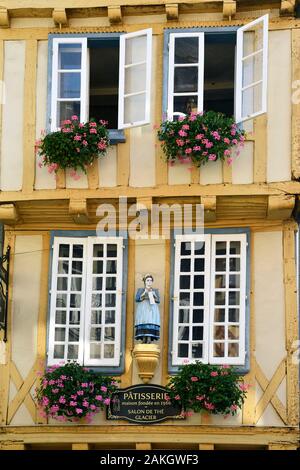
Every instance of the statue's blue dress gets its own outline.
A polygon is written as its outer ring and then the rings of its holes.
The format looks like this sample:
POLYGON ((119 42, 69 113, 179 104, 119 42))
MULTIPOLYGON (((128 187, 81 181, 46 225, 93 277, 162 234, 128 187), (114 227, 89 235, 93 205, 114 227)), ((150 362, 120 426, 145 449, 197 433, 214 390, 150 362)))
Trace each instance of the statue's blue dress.
POLYGON ((135 339, 142 339, 148 337, 152 340, 159 340, 160 324, 160 317, 158 305, 160 302, 159 292, 157 289, 153 289, 155 304, 150 304, 148 293, 144 294, 145 289, 139 288, 136 294, 136 298, 137 306, 135 318, 135 339))

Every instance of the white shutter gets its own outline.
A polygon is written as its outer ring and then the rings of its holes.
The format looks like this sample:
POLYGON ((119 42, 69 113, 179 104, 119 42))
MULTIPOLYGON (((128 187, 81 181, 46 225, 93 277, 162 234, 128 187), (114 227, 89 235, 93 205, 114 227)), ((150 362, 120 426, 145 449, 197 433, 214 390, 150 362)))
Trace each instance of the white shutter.
POLYGON ((235 92, 235 119, 237 123, 242 122, 267 112, 267 81, 268 59, 268 15, 264 15, 256 20, 238 29, 237 34, 236 65, 236 76, 235 81, 236 85, 235 92))
POLYGON ((237 364, 241 365, 245 363, 245 315, 246 293, 246 234, 218 234, 212 236, 211 274, 210 313, 209 354, 209 362, 212 364, 237 364))
POLYGON ((143 125, 150 123, 151 87, 152 47, 152 28, 131 33, 120 36, 119 76, 119 99, 118 122, 118 128, 120 129, 143 125))
POLYGON ((48 365, 55 364, 69 360, 75 360, 82 364, 83 360, 84 309, 85 305, 86 259, 86 239, 82 238, 54 238, 52 272, 50 314, 49 338, 48 353, 48 365))
POLYGON ((168 106, 167 115, 169 120, 173 120, 174 116, 182 115, 184 116, 191 111, 198 112, 203 111, 204 77, 204 32, 198 33, 171 33, 169 43, 168 95, 168 106))
POLYGON ((88 117, 89 89, 89 66, 88 61, 87 38, 53 38, 52 72, 51 99, 51 132, 59 129, 63 120, 70 119, 72 115, 78 115, 81 122, 87 121, 88 117))
POLYGON ((118 366, 120 362, 121 322, 122 300, 123 245, 122 245, 123 239, 119 237, 88 237, 88 257, 85 323, 85 333, 84 364, 88 366, 118 366))
POLYGON ((208 339, 209 317, 209 293, 210 271, 210 235, 182 235, 176 236, 175 243, 174 289, 173 302, 173 330, 172 365, 179 365, 184 364, 185 360, 194 361, 199 360, 207 363, 208 359, 208 339))

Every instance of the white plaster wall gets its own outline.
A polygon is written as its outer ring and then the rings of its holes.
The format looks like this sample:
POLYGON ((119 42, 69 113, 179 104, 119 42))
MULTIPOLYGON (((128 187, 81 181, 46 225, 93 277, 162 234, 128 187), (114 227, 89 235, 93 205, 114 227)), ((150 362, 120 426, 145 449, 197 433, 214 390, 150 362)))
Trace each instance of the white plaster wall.
MULTIPOLYGON (((143 287, 142 277, 147 273, 151 273, 153 275, 154 279, 153 287, 159 289, 160 297, 160 304, 159 304, 161 324, 160 329, 160 342, 159 344, 161 352, 160 361, 153 378, 151 382, 157 384, 161 384, 162 364, 162 355, 163 347, 167 346, 162 344, 163 330, 164 295, 165 275, 165 242, 162 240, 136 240, 135 265, 135 293, 138 288, 143 287)), ((138 384, 142 382, 138 375, 138 372, 135 361, 133 363, 132 384, 138 384)))
POLYGON ((258 232, 254 234, 253 260, 254 266, 254 300, 256 343, 256 359, 268 379, 272 379, 271 378, 281 361, 286 356, 285 345, 285 313, 284 296, 283 271, 282 232, 278 231, 272 232, 258 232))
POLYGON ((3 106, 1 154, 0 167, 0 188, 7 191, 14 190, 19 190, 22 188, 23 166, 23 112, 24 90, 25 58, 25 41, 5 41, 4 46, 4 82, 6 86, 6 100, 3 106))
POLYGON ((209 162, 200 168, 200 184, 204 185, 209 184, 218 184, 223 182, 223 164, 220 160, 215 162, 209 162))
POLYGON ((253 157, 254 147, 253 142, 245 142, 245 145, 241 152, 239 156, 235 156, 232 165, 232 184, 249 184, 253 183, 253 157))
POLYGON ((105 156, 98 159, 99 171, 99 187, 113 187, 117 185, 117 145, 109 147, 109 148, 105 156))
MULTIPOLYGON (((156 37, 153 35, 152 58, 152 70, 151 93, 151 111, 150 124, 133 128, 130 129, 130 172, 129 185, 135 187, 140 187, 155 186, 155 140, 156 136, 153 128, 155 116, 155 102, 156 82, 157 46, 156 37)), ((159 83, 158 86, 162 86, 159 83)))
MULTIPOLYGON (((48 68, 47 64, 48 60, 48 41, 39 41, 38 44, 37 71, 36 96, 36 139, 39 140, 41 136, 41 131, 46 129, 47 107, 47 92, 48 68)), ((56 183, 54 175, 48 173, 47 167, 40 168, 38 164, 40 159, 36 158, 35 189, 55 189, 56 183)))
POLYGON ((182 164, 178 162, 176 162, 173 166, 169 166, 168 169, 168 184, 170 185, 185 184, 190 184, 191 180, 191 173, 189 169, 192 165, 191 163, 187 164, 182 164))
POLYGON ((70 175, 70 172, 74 170, 67 169, 66 172, 66 187, 72 189, 84 189, 88 188, 88 182, 87 175, 81 170, 77 170, 77 173, 80 178, 76 180, 70 175))
POLYGON ((269 69, 268 92, 268 111, 267 140, 268 148, 267 171, 267 182, 284 181, 289 181, 291 178, 291 66, 291 30, 284 30, 280 31, 269 31, 269 69))

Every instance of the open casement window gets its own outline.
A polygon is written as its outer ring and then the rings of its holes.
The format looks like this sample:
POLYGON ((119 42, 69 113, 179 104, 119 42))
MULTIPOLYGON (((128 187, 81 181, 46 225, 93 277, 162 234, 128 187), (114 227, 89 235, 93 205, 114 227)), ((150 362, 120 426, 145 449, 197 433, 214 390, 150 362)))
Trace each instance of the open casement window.
POLYGON ((119 80, 119 103, 118 128, 122 129, 150 123, 150 104, 151 82, 152 43, 152 28, 131 33, 120 36, 119 80))
POLYGON ((81 364, 92 366, 118 366, 120 362, 120 334, 122 290, 123 254, 122 238, 112 237, 59 238, 54 238, 49 333, 48 364, 53 364, 70 360, 75 360, 81 364))
POLYGON ((191 112, 199 112, 203 111, 204 64, 204 32, 198 33, 171 33, 169 40, 169 58, 168 91, 168 107, 167 114, 169 120, 173 120, 176 116, 185 115, 191 112))
POLYGON ((268 59, 268 15, 264 15, 256 20, 238 29, 237 34, 236 61, 236 75, 235 98, 235 119, 237 123, 251 119, 266 112, 267 110, 267 81, 268 59))
POLYGON ((172 365, 181 365, 187 361, 192 362, 198 360, 205 363, 218 364, 230 364, 243 365, 245 361, 245 314, 246 292, 246 234, 217 234, 219 235, 189 236, 176 236, 175 243, 173 330, 172 365))
POLYGON ((65 120, 70 119, 72 115, 77 115, 82 123, 88 119, 88 81, 88 76, 89 72, 88 59, 87 38, 53 38, 52 76, 51 103, 51 131, 55 131, 61 126, 61 122, 65 120))

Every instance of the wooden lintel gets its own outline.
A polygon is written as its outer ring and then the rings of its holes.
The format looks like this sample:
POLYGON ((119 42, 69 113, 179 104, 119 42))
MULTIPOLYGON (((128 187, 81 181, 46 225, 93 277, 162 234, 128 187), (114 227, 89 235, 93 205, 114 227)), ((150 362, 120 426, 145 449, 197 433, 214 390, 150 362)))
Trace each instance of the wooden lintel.
POLYGON ((7 8, 0 8, 0 27, 4 28, 8 28, 10 26, 9 15, 7 8))
POLYGON ((90 223, 89 216, 88 218, 87 200, 85 199, 70 199, 69 206, 69 214, 72 216, 73 220, 76 224, 86 224, 90 223))
POLYGON ((89 444, 87 443, 73 443, 72 446, 72 450, 79 451, 84 451, 89 450, 89 444))
POLYGON ((68 24, 68 20, 66 10, 65 8, 55 8, 53 11, 52 16, 54 21, 56 25, 63 26, 67 26, 68 24))
POLYGON ((15 205, 11 203, 12 204, 4 204, 0 205, 0 222, 4 223, 9 225, 17 223, 20 219, 19 216, 18 211, 15 205))
POLYGON ((170 21, 178 20, 179 11, 178 7, 178 3, 170 3, 172 4, 167 4, 165 5, 167 20, 170 21))
POLYGON ((138 197, 136 201, 137 209, 137 210, 144 209, 145 206, 148 211, 151 211, 152 205, 152 197, 148 196, 150 197, 138 197))
POLYGON ((217 200, 216 196, 201 196, 201 202, 204 206, 204 215, 205 221, 210 222, 215 221, 216 219, 216 212, 217 200))
POLYGON ((280 11, 280 15, 285 16, 293 16, 295 12, 296 0, 281 0, 280 11))
POLYGON ((234 16, 236 13, 236 0, 223 0, 223 15, 224 19, 228 19, 231 20, 234 16))
POLYGON ((295 204, 295 196, 287 195, 283 195, 281 196, 269 196, 268 201, 267 218, 273 220, 277 219, 284 220, 290 218, 295 204))
POLYGON ((109 20, 110 24, 117 24, 122 22, 122 15, 121 6, 117 5, 112 5, 107 7, 108 15, 109 20))

